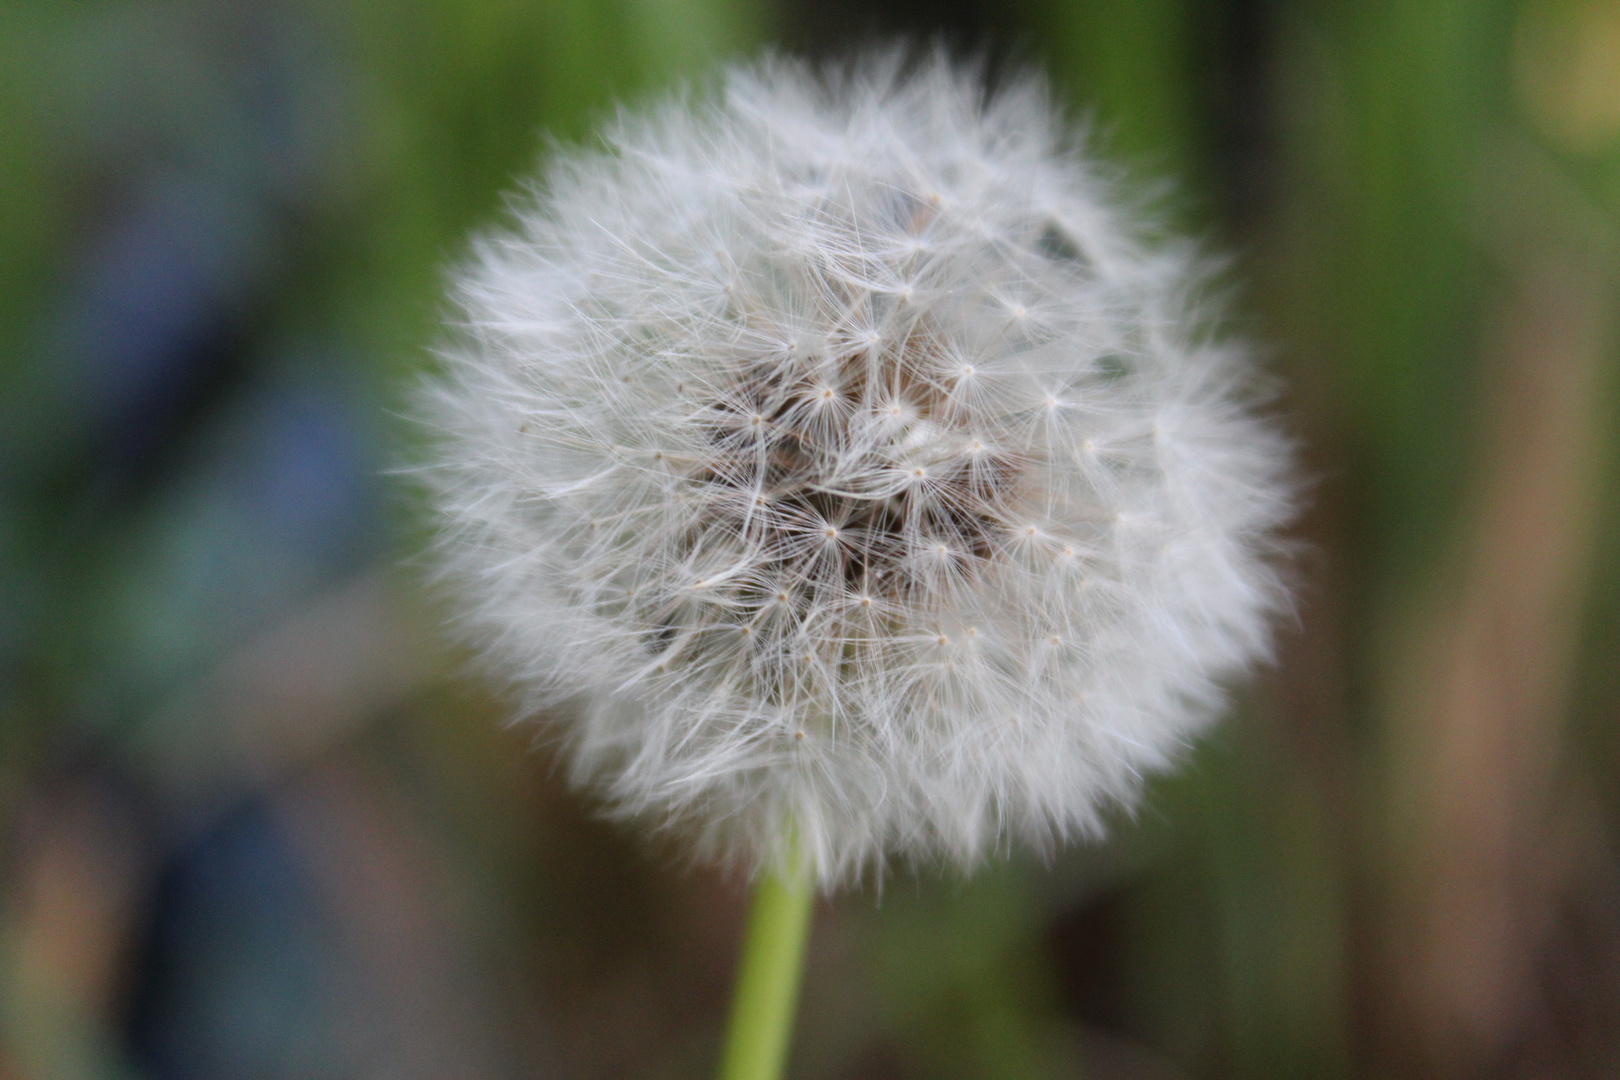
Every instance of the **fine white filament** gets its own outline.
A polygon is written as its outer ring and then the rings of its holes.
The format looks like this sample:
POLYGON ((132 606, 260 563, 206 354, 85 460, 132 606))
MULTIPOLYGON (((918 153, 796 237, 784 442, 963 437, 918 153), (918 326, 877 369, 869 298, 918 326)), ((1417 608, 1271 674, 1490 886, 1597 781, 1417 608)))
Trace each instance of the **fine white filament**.
POLYGON ((701 854, 757 869, 785 857, 789 826, 824 887, 895 857, 969 865, 1006 840, 1041 845, 1097 830, 1104 807, 1133 799, 1145 774, 1166 767, 1222 706, 1219 684, 1267 651, 1269 617, 1284 599, 1271 555, 1291 505, 1287 443, 1252 413, 1248 354, 1212 332, 1187 247, 1149 242, 1031 78, 988 96, 976 76, 946 61, 887 56, 824 75, 784 60, 730 70, 714 95, 619 117, 596 150, 558 151, 508 229, 485 237, 454 280, 459 323, 420 405, 437 435, 425 470, 442 527, 435 554, 469 640, 521 696, 525 713, 551 708, 576 781, 600 791, 615 811, 691 833, 701 854))

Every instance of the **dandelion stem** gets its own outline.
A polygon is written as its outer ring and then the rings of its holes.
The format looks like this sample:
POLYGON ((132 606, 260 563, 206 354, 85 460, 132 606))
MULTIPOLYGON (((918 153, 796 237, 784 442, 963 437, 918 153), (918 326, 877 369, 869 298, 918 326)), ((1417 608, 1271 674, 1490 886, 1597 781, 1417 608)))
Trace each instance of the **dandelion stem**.
POLYGON ((779 1080, 791 1040, 804 951, 815 892, 809 874, 795 851, 790 852, 782 871, 765 874, 755 886, 719 1080, 779 1080))

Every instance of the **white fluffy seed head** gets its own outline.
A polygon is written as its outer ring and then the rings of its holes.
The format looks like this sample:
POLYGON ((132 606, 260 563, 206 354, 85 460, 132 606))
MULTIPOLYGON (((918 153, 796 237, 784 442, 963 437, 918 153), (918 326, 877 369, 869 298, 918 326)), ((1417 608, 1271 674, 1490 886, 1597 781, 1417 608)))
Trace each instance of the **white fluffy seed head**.
POLYGON ((826 77, 784 60, 730 70, 715 95, 618 118, 599 149, 557 153, 511 229, 485 237, 454 282, 462 319, 420 406, 437 434, 425 471, 442 528, 435 553, 467 634, 533 710, 553 707, 575 779, 602 792, 615 811, 691 832, 700 853, 755 869, 784 857, 789 823, 824 887, 896 856, 969 865, 1006 839, 1038 845, 1097 830, 1101 810, 1136 795, 1144 774, 1166 767, 1221 705, 1218 684, 1266 651, 1268 618, 1283 596, 1270 556, 1291 504, 1285 442, 1252 413, 1245 351, 1212 335, 1186 248, 1149 244, 1030 78, 987 98, 974 75, 938 58, 913 64, 889 55, 826 77))

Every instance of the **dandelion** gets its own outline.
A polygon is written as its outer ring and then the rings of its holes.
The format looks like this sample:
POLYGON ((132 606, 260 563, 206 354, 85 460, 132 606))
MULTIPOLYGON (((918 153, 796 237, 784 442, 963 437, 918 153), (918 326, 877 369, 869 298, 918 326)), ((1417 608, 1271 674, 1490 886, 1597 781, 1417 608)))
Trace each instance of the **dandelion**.
POLYGON ((454 281, 460 320, 422 406, 438 436, 426 471, 442 528, 436 551, 466 635, 532 711, 551 708, 575 781, 599 791, 614 812, 689 834, 698 853, 756 871, 803 872, 825 889, 894 858, 969 867, 1003 842, 1039 847, 1098 832, 1105 808, 1134 799, 1144 776, 1169 765, 1221 706, 1220 683, 1266 652, 1268 619, 1283 597, 1270 553, 1290 507, 1287 445, 1253 410, 1252 370, 1245 349, 1213 332, 1199 265, 1186 245, 1155 241, 1103 171, 1083 155, 1033 78, 987 95, 974 75, 940 58, 913 63, 893 54, 824 75, 784 60, 730 70, 714 95, 619 116, 596 149, 558 152, 508 229, 484 237, 454 281))

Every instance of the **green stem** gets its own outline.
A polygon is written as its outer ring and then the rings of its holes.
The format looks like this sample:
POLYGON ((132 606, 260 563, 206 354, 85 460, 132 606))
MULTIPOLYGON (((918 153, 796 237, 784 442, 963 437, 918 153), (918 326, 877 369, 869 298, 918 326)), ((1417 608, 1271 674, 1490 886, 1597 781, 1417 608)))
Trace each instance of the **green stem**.
POLYGON ((781 1076, 791 1038, 804 952, 814 895, 813 885, 795 850, 788 855, 786 872, 764 876, 756 883, 719 1080, 777 1080, 781 1076))

